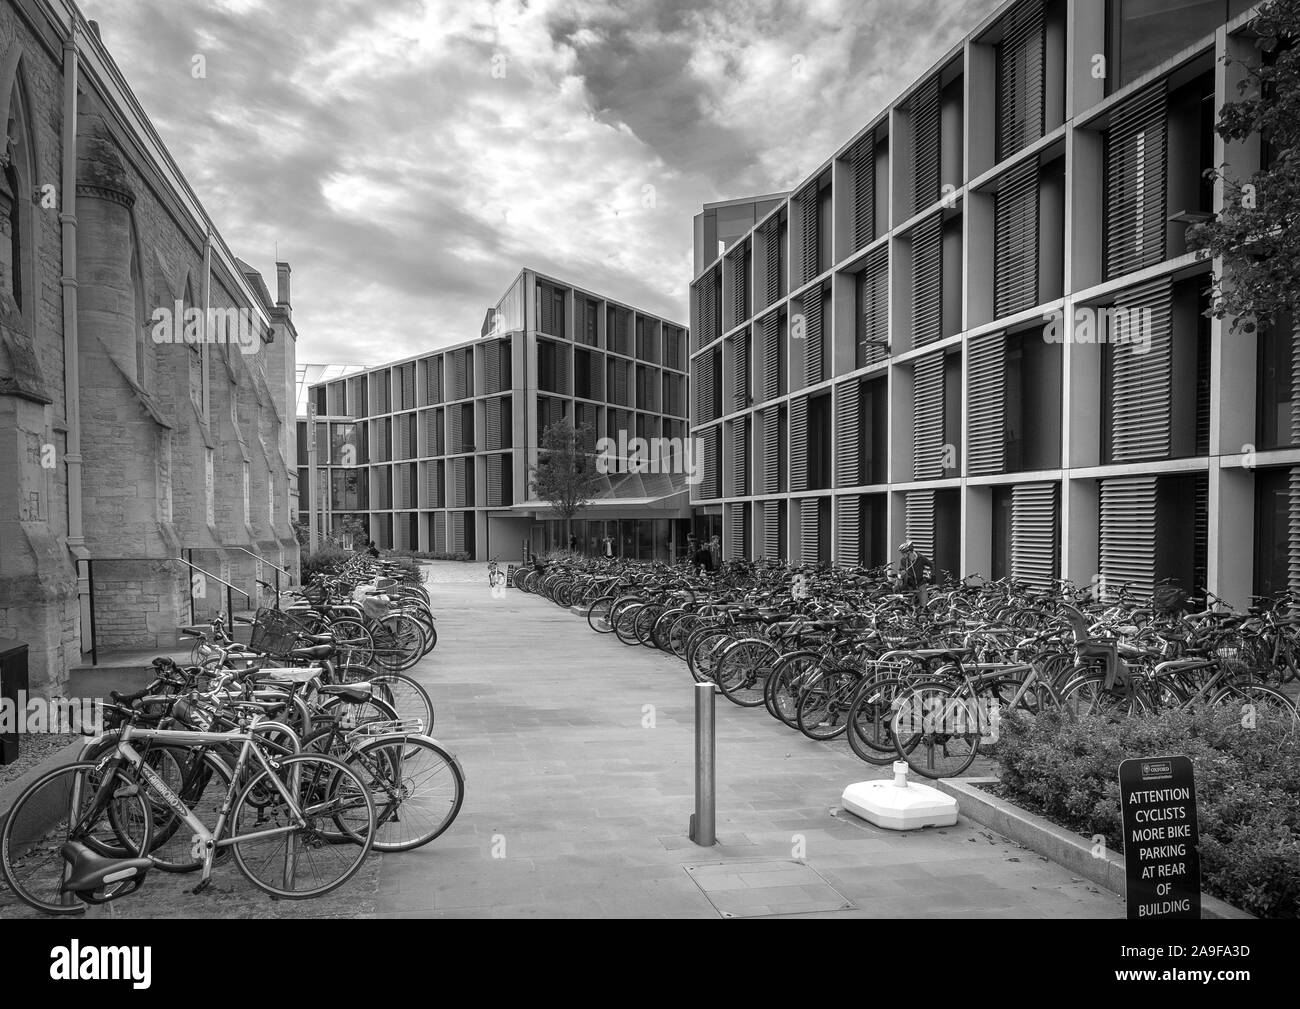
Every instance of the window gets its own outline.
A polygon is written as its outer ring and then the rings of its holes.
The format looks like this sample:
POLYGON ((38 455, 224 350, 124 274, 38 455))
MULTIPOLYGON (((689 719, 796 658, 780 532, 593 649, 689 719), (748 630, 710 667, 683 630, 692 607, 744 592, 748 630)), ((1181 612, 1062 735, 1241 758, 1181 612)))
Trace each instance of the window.
POLYGON ((1292 444, 1293 362, 1298 355, 1297 346, 1299 342, 1291 315, 1280 315, 1272 325, 1261 328, 1258 345, 1257 408, 1257 446, 1264 450, 1288 447, 1292 444))
POLYGON ((1218 27, 1250 7, 1250 0, 1109 0, 1108 41, 1110 73, 1108 77, 1111 92, 1129 83, 1194 43, 1213 34, 1218 27))

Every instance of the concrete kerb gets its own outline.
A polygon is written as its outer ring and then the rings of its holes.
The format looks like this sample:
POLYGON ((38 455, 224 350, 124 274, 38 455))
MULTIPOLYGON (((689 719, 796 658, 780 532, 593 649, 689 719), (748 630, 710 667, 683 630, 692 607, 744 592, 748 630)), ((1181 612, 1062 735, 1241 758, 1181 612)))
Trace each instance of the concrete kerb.
MULTIPOLYGON (((1125 864, 1122 855, 1108 851, 1104 858, 1094 856, 1087 840, 997 796, 980 786, 998 783, 996 777, 941 779, 933 783, 937 788, 957 800, 960 814, 1046 857, 1070 871, 1121 896, 1125 893, 1125 864)), ((1202 917, 1208 919, 1247 919, 1256 917, 1212 896, 1202 893, 1202 917)))

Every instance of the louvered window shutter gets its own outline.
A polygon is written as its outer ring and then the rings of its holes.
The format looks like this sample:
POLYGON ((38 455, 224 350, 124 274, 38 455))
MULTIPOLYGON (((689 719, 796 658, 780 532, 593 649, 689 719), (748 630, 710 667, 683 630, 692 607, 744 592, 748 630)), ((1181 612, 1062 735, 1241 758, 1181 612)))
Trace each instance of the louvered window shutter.
POLYGON ((807 398, 799 397, 790 401, 789 412, 789 431, 790 439, 789 462, 789 487, 791 491, 801 491, 807 488, 807 398))
POLYGON ((762 502, 763 524, 763 557, 770 560, 780 559, 780 516, 779 503, 775 501, 762 502))
POLYGON ((433 540, 435 552, 445 553, 447 549, 446 520, 445 513, 438 513, 433 516, 431 521, 433 528, 433 540))
POLYGON ((1154 586, 1155 559, 1157 478, 1153 476, 1102 479, 1100 483, 1100 566, 1107 598, 1112 598, 1124 584, 1131 583, 1131 589, 1140 599, 1149 596, 1154 586))
POLYGON ((461 411, 459 407, 450 408, 448 413, 449 429, 450 454, 459 454, 462 450, 461 411))
POLYGON ((746 518, 746 510, 747 506, 742 503, 733 503, 728 505, 727 520, 727 559, 747 558, 749 553, 749 539, 746 518))
POLYGON ((861 517, 861 499, 857 496, 847 496, 836 499, 836 564, 848 566, 858 565, 861 559, 860 531, 861 517))
POLYGON ((779 462, 780 458, 779 431, 779 408, 771 407, 762 412, 763 428, 763 483, 762 492, 767 494, 779 492, 779 462))
POLYGON ((815 499, 804 499, 799 502, 800 508, 800 561, 804 564, 816 564, 819 559, 819 501, 815 499))
POLYGON ((732 424, 732 443, 730 455, 733 461, 733 495, 748 495, 750 490, 749 472, 751 463, 747 443, 747 434, 750 421, 748 417, 743 417, 732 424))
POLYGON ((1294 467, 1289 470, 1288 487, 1288 544, 1289 551, 1288 588, 1295 595, 1300 595, 1300 467, 1294 467))
POLYGON ((749 391, 749 372, 750 338, 747 329, 736 337, 734 343, 735 350, 733 360, 733 409, 743 409, 748 405, 749 391))
POLYGON ((942 478, 943 470, 944 358, 942 354, 937 353, 919 359, 914 363, 913 446, 913 477, 918 480, 942 478))
POLYGON ((718 463, 719 431, 715 426, 702 435, 704 456, 702 471, 701 494, 704 499, 714 499, 721 496, 719 467, 718 463))
POLYGON ((804 378, 807 385, 817 384, 824 379, 822 294, 820 290, 811 292, 804 300, 805 328, 805 337, 803 341, 804 365, 804 378))
POLYGON ((402 416, 397 419, 397 424, 399 439, 399 454, 398 458, 405 459, 411 457, 411 429, 406 416, 402 416))
POLYGON ((942 303, 943 299, 942 240, 942 215, 936 214, 917 225, 912 234, 913 272, 912 285, 913 307, 913 346, 920 347, 941 340, 943 332, 942 303))
POLYGON ((860 281, 862 288, 862 316, 858 324, 860 336, 856 362, 859 367, 871 365, 880 362, 888 356, 889 324, 888 297, 888 250, 882 246, 868 256, 860 281))
POLYGON ((1006 344, 1003 331, 971 338, 968 345, 968 471, 970 475, 998 474, 1003 472, 1005 465, 1005 378, 1006 344))
POLYGON ((1012 519, 1011 572, 1014 578, 1025 581, 1038 589, 1046 589, 1059 572, 1058 485, 1053 483, 1015 485, 1012 489, 1012 519))
POLYGON ((1161 81, 1134 96, 1113 111, 1106 139, 1106 261, 1108 278, 1117 277, 1161 262, 1165 259, 1167 138, 1166 133, 1166 83, 1161 81))
POLYGON ((779 244, 780 240, 779 221, 773 220, 762 230, 766 252, 766 263, 763 308, 776 302, 779 296, 781 259, 779 244))
POLYGON ((738 249, 732 260, 733 267, 732 272, 731 303, 732 325, 737 325, 745 321, 748 315, 747 308, 748 299, 747 295, 748 291, 747 260, 745 253, 748 247, 747 240, 738 249))
POLYGON ((917 551, 934 560, 933 555, 935 508, 935 492, 931 490, 915 490, 907 492, 905 509, 906 515, 906 538, 912 541, 917 551))
POLYGON ((485 405, 486 423, 486 443, 485 447, 489 450, 501 448, 501 400, 488 400, 485 405))
POLYGON ((875 135, 867 135, 853 149, 849 158, 851 168, 853 192, 852 223, 854 242, 852 250, 856 251, 871 243, 875 237, 875 135))
POLYGON ((1292 332, 1292 354, 1290 428, 1290 442, 1292 446, 1300 445, 1300 319, 1297 320, 1292 332))
POLYGON ((818 255, 818 183, 813 183, 804 190, 797 199, 802 209, 801 246, 802 269, 800 279, 801 284, 807 282, 817 275, 818 255))
POLYGON ((1171 304, 1173 283, 1167 276, 1121 293, 1109 315, 1106 337, 1110 344, 1112 366, 1111 385, 1112 462, 1167 458, 1171 448, 1172 375, 1171 304))
POLYGON ((780 373, 779 356, 781 352, 780 318, 776 312, 763 320, 763 397, 768 400, 776 398, 780 392, 780 373))
POLYGON ((860 431, 861 386, 858 380, 838 384, 835 391, 835 424, 834 443, 836 478, 834 483, 838 487, 852 487, 860 484, 861 478, 859 461, 861 452, 860 431))
POLYGON ((444 398, 443 383, 443 357, 439 356, 433 360, 430 367, 429 376, 430 387, 429 392, 429 403, 442 403, 444 398))
POLYGON ((1044 89, 1045 73, 1045 27, 1042 0, 1023 0, 1002 21, 1003 36, 998 46, 996 71, 998 96, 997 157, 999 163, 1043 136, 1045 125, 1044 89))
POLYGON ((1036 157, 1003 174, 995 198, 995 314, 1000 318, 1031 307, 1038 303, 1039 260, 1038 255, 1039 231, 1038 163, 1036 157))
POLYGON ((713 382, 713 353, 705 353, 696 359, 696 413, 697 423, 703 424, 713 420, 715 415, 712 406, 713 382))
POLYGON ((913 212, 918 213, 938 200, 940 195, 940 84, 937 76, 927 81, 917 92, 912 109, 915 157, 913 179, 913 212))
POLYGON ((485 390, 488 394, 499 392, 501 388, 501 356, 505 345, 498 343, 490 343, 485 345, 485 390))
POLYGON ((491 455, 486 458, 487 505, 498 506, 502 504, 502 484, 501 477, 503 456, 498 455, 491 455))

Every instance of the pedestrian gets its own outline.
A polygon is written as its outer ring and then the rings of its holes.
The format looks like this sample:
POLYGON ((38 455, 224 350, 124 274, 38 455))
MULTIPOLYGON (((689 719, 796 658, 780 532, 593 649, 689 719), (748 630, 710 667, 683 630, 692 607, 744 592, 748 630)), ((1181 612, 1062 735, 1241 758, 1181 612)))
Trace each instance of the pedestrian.
POLYGON ((366 545, 366 550, 371 557, 380 557, 380 552, 372 539, 368 539, 366 545))
POLYGON ((575 533, 569 536, 569 550, 576 553, 578 546, 578 539, 575 533))
POLYGON ((606 559, 614 559, 613 539, 609 536, 607 534, 603 541, 604 545, 604 555, 606 559))
POLYGON ((722 559, 722 552, 721 543, 719 535, 714 534, 709 541, 708 547, 712 562, 712 566, 711 570, 716 570, 721 563, 722 559))
POLYGON ((899 545, 900 556, 898 586, 899 591, 913 594, 918 610, 924 609, 928 602, 928 583, 933 580, 933 565, 929 558, 917 551, 909 539, 899 545))

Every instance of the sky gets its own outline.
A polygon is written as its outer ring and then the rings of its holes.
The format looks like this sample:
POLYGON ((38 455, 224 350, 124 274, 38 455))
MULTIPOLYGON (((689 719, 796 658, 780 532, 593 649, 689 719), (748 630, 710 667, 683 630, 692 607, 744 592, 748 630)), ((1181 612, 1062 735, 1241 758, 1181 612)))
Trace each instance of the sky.
POLYGON ((371 365, 477 337, 485 315, 524 265, 679 322, 687 323, 693 217, 704 203, 788 190, 813 170, 997 6, 997 0, 701 0, 599 4, 578 0, 506 0, 474 3, 408 0, 80 0, 138 98, 232 251, 261 271, 274 293, 276 258, 291 263, 298 361, 371 365))

